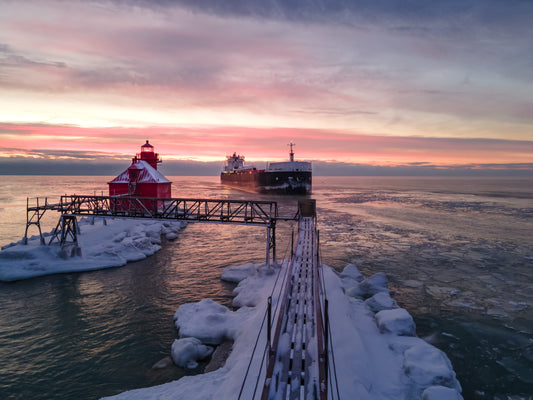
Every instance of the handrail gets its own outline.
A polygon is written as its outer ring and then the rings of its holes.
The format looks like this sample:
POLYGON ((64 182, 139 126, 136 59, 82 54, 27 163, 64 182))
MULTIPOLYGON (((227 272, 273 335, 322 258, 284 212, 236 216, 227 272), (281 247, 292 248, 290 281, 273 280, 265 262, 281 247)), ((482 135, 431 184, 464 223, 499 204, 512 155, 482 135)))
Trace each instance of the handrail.
MULTIPOLYGON (((291 269, 292 259, 282 275, 283 263, 281 265, 272 288, 269 298, 275 297, 276 288, 280 288, 278 290, 276 305, 273 315, 275 316, 281 314, 281 306, 280 302, 282 290, 288 278, 291 269), (283 276, 280 286, 278 283, 280 276, 283 276)), ((258 332, 252 353, 247 368, 245 375, 243 379, 239 393, 238 399, 241 399, 243 395, 244 389, 247 384, 249 371, 254 360, 258 347, 259 340, 263 333, 265 322, 268 317, 268 308, 264 314, 260 328, 258 332)), ((268 367, 268 362, 269 358, 267 355, 272 346, 272 343, 268 343, 267 339, 261 356, 261 362, 255 383, 252 399, 255 399, 259 383, 265 379, 262 376, 263 367, 268 367)), ((285 256, 287 255, 288 247, 285 251, 285 256)), ((267 373, 266 368, 265 369, 265 373, 267 373)), ((267 332, 267 338, 269 336, 267 332)))
MULTIPOLYGON (((125 216, 145 218, 174 219, 194 221, 194 220, 266 225, 274 224, 278 216, 277 202, 271 201, 263 201, 216 199, 161 198, 147 197, 120 196, 65 195, 60 198, 60 203, 46 208, 70 213, 84 215, 98 215, 125 216)), ((290 219, 284 216, 284 220, 290 219)))
POLYGON ((28 241, 28 230, 33 225, 38 226, 41 244, 45 244, 44 238, 41 228, 40 221, 44 213, 48 210, 58 211, 64 214, 76 216, 91 216, 179 220, 191 222, 200 222, 223 223, 263 226, 267 227, 267 242, 266 261, 270 264, 270 251, 272 250, 274 263, 276 259, 275 228, 277 220, 296 220, 296 217, 289 217, 279 216, 277 202, 269 201, 214 199, 168 198, 140 197, 125 195, 110 196, 84 195, 75 195, 61 195, 58 203, 49 203, 46 197, 44 204, 39 202, 39 197, 36 198, 36 205, 30 205, 27 198, 26 216, 26 226, 23 241, 26 245, 28 241))
MULTIPOLYGON (((328 390, 331 399, 334 399, 334 393, 336 393, 336 399, 340 400, 339 385, 337 376, 337 372, 331 327, 328 314, 328 300, 327 293, 321 260, 322 258, 322 253, 318 240, 317 242, 317 254, 318 270, 320 278, 319 283, 320 288, 319 293, 322 293, 320 304, 321 305, 320 309, 323 314, 323 318, 325 318, 324 330, 327 346, 326 348, 327 352, 326 356, 327 362, 328 388, 332 389, 333 383, 335 384, 335 392, 332 390, 328 390), (330 378, 334 378, 334 381, 330 378)), ((319 237, 317 233, 317 238, 319 237)))

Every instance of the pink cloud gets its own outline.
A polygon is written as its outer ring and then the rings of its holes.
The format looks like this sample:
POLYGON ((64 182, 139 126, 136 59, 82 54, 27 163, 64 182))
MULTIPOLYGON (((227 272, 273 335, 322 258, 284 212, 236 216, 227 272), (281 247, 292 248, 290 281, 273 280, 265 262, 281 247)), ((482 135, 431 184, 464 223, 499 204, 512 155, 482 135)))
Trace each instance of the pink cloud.
POLYGON ((17 153, 39 149, 45 150, 94 152, 123 157, 133 155, 148 138, 163 157, 183 159, 192 158, 200 160, 223 160, 226 155, 235 151, 246 156, 248 160, 273 160, 286 158, 288 153, 287 144, 291 141, 296 143, 295 151, 298 159, 386 164, 424 162, 428 163, 453 164, 530 162, 533 157, 533 143, 524 141, 480 139, 468 139, 374 136, 316 129, 226 127, 184 127, 174 126, 131 128, 116 127, 104 128, 85 128, 72 126, 0 124, 0 139, 4 149, 17 149, 17 153))

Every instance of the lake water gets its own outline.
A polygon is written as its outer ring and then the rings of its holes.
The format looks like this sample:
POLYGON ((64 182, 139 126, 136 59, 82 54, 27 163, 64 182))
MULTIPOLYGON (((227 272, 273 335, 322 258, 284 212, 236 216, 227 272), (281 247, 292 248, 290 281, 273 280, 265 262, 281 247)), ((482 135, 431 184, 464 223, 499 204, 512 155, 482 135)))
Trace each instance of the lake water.
MULTIPOLYGON (((394 298, 415 317, 418 335, 447 352, 462 385, 464 399, 484 399, 531 398, 533 376, 533 179, 490 178, 314 177, 312 198, 316 199, 323 262, 340 271, 347 263, 355 263, 366 276, 381 271, 387 274, 394 298)), ((176 335, 172 319, 175 310, 184 303, 209 297, 230 307, 232 285, 220 281, 220 272, 228 266, 265 261, 265 228, 242 226, 192 223, 180 232, 177 240, 165 243, 163 249, 148 259, 119 268, 84 273, 49 276, 0 285, 0 399, 95 399, 130 389, 162 383, 203 370, 186 371, 176 367, 156 371, 151 366, 170 353, 170 347, 176 335)), ((0 246, 18 240, 24 235, 26 197, 50 196, 53 201, 63 194, 106 194, 108 177, 3 176, 0 191, 0 246)), ((275 197, 246 193, 221 186, 217 177, 171 177, 174 197, 250 199, 275 199, 283 214, 292 214, 296 208, 297 197, 275 197)), ((287 254, 292 228, 291 223, 279 222, 277 230, 278 259, 287 254)), ((50 213, 43 218, 44 231, 54 228, 58 215, 50 213)))

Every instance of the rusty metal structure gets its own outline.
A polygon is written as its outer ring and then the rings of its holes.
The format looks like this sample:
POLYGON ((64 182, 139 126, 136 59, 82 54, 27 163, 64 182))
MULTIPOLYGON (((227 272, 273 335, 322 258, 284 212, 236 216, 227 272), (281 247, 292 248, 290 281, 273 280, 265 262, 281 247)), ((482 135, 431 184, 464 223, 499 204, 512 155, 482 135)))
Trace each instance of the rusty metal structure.
POLYGON ((27 244, 28 230, 33 225, 38 226, 41 243, 45 244, 40 223, 43 214, 49 210, 61 213, 61 217, 48 245, 60 236, 59 242, 62 246, 71 241, 77 241, 76 237, 71 234, 75 222, 63 216, 93 216, 135 218, 144 218, 166 220, 180 220, 194 222, 224 223, 265 226, 267 230, 266 262, 270 264, 270 253, 275 264, 276 260, 276 242, 275 237, 276 221, 281 220, 297 220, 297 216, 291 217, 279 217, 277 203, 270 201, 170 198, 153 198, 123 195, 119 196, 65 195, 60 197, 58 202, 50 203, 47 198, 37 198, 34 204, 30 205, 28 198, 27 207, 27 220, 24 240, 27 244))

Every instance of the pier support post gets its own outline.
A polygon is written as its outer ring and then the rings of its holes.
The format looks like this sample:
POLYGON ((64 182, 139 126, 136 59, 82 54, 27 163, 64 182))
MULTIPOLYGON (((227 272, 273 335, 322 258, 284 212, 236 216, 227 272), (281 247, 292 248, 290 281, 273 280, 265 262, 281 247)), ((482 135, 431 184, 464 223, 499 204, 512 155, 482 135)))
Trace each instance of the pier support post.
POLYGON ((68 215, 63 214, 60 218, 56 227, 54 231, 54 234, 50 240, 49 245, 56 239, 58 239, 60 243, 61 247, 68 243, 69 244, 73 244, 77 246, 78 242, 77 239, 77 235, 79 231, 79 228, 77 223, 76 216, 68 215), (70 237, 71 241, 67 242, 70 237))
POLYGON ((58 239, 61 249, 59 253, 60 257, 65 258, 77 256, 81 256, 81 249, 78 245, 77 236, 79 232, 79 225, 78 227, 76 216, 63 214, 60 218, 56 227, 53 235, 49 242, 49 246, 56 239, 58 239))
POLYGON ((276 250, 275 227, 275 222, 273 221, 268 225, 267 226, 267 235, 266 258, 266 265, 270 265, 270 251, 272 248, 272 255, 273 263, 276 264, 276 250))
POLYGON ((39 198, 36 199, 36 207, 29 207, 29 199, 27 196, 27 221, 23 240, 23 244, 27 245, 28 241, 28 230, 30 225, 35 225, 38 227, 41 245, 45 245, 45 241, 41 230, 40 221, 47 208, 47 198, 45 198, 45 202, 44 206, 39 206, 39 198), (30 218, 30 211, 33 211, 33 213, 30 218))

